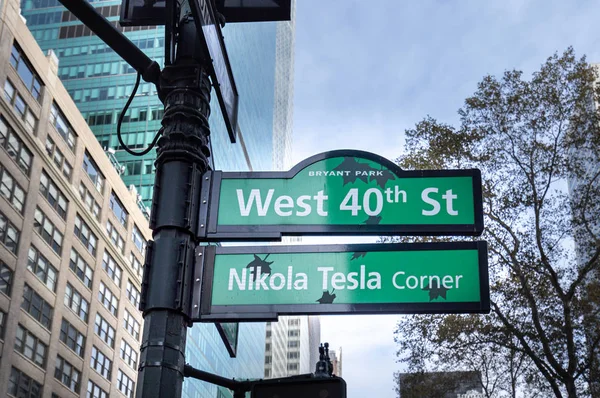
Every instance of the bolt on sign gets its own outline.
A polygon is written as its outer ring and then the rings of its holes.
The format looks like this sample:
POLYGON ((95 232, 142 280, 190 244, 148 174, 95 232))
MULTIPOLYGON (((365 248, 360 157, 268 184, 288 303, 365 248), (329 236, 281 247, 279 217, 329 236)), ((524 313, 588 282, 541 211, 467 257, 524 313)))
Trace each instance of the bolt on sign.
POLYGON ((393 163, 377 155, 363 151, 341 150, 324 153, 308 158, 287 172, 232 172, 210 171, 204 175, 202 198, 204 203, 199 216, 199 237, 212 240, 280 239, 282 235, 314 235, 321 234, 350 235, 480 235, 483 230, 481 179, 479 169, 404 171, 393 163))
POLYGON ((203 274, 198 276, 202 289, 195 289, 194 296, 195 309, 194 318, 201 321, 250 321, 276 319, 278 315, 313 314, 372 313, 384 314, 412 313, 488 313, 490 309, 486 241, 474 242, 448 242, 436 243, 296 246, 228 247, 204 246, 199 248, 199 256, 203 258, 203 274))

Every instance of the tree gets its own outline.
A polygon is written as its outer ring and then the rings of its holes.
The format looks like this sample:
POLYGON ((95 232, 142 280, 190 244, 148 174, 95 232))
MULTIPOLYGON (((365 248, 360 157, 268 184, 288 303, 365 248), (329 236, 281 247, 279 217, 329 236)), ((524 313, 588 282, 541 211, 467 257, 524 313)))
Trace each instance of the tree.
POLYGON ((600 167, 600 115, 597 109, 600 93, 597 71, 583 58, 577 59, 571 47, 562 54, 554 54, 527 80, 521 71, 506 71, 501 78, 486 75, 459 111, 460 124, 457 128, 428 117, 406 132, 406 154, 396 161, 404 169, 478 168, 482 171, 483 185, 485 231, 482 238, 487 240, 490 271, 491 313, 487 315, 412 316, 401 319, 396 330, 399 360, 412 371, 475 369, 480 371, 487 396, 544 396, 569 397, 600 396, 592 382, 597 375, 600 352, 600 167))

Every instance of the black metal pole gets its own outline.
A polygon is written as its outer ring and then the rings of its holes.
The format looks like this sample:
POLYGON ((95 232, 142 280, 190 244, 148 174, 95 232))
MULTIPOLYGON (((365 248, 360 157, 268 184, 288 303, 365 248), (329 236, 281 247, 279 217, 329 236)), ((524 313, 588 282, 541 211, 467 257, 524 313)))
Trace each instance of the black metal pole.
POLYGON ((144 327, 136 398, 163 397, 181 397, 184 374, 186 337, 187 329, 191 324, 191 298, 195 248, 197 244, 197 218, 203 173, 209 168, 209 144, 210 84, 205 55, 201 53, 196 27, 193 19, 183 5, 176 59, 173 64, 165 67, 161 75, 159 96, 164 100, 165 112, 162 124, 162 136, 158 142, 155 181, 150 226, 153 231, 153 241, 148 245, 142 290, 141 308, 144 314, 144 327))
POLYGON ((85 25, 137 71, 141 74, 143 79, 148 82, 158 83, 160 73, 160 69, 159 65, 148 57, 125 36, 120 32, 89 3, 84 0, 58 0, 85 25))

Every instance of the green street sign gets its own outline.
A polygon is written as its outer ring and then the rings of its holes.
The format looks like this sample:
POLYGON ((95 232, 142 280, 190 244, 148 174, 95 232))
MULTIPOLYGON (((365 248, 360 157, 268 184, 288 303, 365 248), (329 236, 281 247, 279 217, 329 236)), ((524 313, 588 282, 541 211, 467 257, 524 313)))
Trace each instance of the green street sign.
POLYGON ((446 242, 442 243, 292 246, 227 247, 205 246, 200 248, 199 256, 203 258, 203 268, 195 288, 193 301, 195 305, 193 316, 197 321, 250 321, 276 319, 278 315, 303 314, 391 313, 488 313, 490 309, 486 241, 474 242, 446 242))
POLYGON ((199 216, 199 237, 210 240, 241 240, 280 239, 282 235, 315 235, 320 234, 345 235, 480 235, 483 230, 483 219, 480 171, 475 169, 404 171, 393 163, 375 154, 360 151, 340 150, 317 155, 305 160, 287 172, 232 172, 210 171, 203 176, 202 204, 199 216))

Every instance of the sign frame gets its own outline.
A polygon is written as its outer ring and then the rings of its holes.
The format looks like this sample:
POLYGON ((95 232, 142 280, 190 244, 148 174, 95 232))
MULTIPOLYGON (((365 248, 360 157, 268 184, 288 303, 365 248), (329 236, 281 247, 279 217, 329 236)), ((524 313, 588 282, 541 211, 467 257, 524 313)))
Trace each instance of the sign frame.
POLYGON ((371 235, 378 236, 385 235, 408 236, 480 236, 484 230, 482 195, 481 172, 477 169, 431 170, 404 170, 394 163, 383 157, 369 152, 354 150, 336 150, 317 154, 302 161, 288 171, 238 172, 209 171, 203 175, 201 198, 207 202, 200 206, 198 227, 199 226, 198 236, 208 241, 249 241, 280 240, 283 235, 299 236, 306 235, 371 235), (221 181, 228 179, 291 179, 300 172, 314 163, 327 159, 338 157, 354 157, 376 162, 393 172, 397 177, 405 178, 452 177, 471 177, 474 209, 474 224, 388 224, 322 225, 297 225, 289 224, 267 225, 218 225, 218 218, 221 181))
POLYGON ((237 354, 237 349, 239 334, 239 323, 235 323, 231 322, 223 323, 216 322, 215 326, 222 340, 224 345, 227 350, 230 357, 235 359, 237 354), (234 341, 231 341, 227 335, 228 334, 226 330, 228 324, 235 325, 235 332, 234 341))
MULTIPOLYGON (((291 17, 291 0, 283 0, 263 1, 258 4, 246 6, 237 4, 237 0, 235 5, 231 5, 229 0, 221 0, 222 5, 216 4, 218 11, 225 16, 227 23, 248 22, 279 21, 289 21, 291 17)), ((166 24, 166 0, 158 0, 154 4, 146 6, 142 0, 122 0, 121 5, 121 13, 120 22, 121 26, 157 26, 166 24)))
POLYGON ((239 95, 226 49, 221 29, 212 6, 212 0, 190 0, 189 2, 203 50, 207 57, 211 60, 210 65, 210 76, 217 95, 222 114, 229 136, 231 143, 235 143, 237 139, 237 135, 239 102, 239 95))
POLYGON ((279 315, 328 315, 351 314, 439 314, 462 313, 490 313, 490 297, 487 251, 487 241, 471 241, 465 242, 394 243, 387 244, 309 245, 300 245, 288 246, 278 245, 256 246, 205 246, 199 247, 198 255, 203 258, 201 270, 196 269, 196 276, 202 275, 193 293, 193 303, 192 318, 193 322, 246 322, 275 321, 279 315), (212 295, 215 258, 217 254, 258 254, 293 253, 340 253, 390 251, 426 251, 429 250, 477 250, 478 254, 479 288, 480 302, 431 302, 423 303, 327 304, 228 305, 212 306, 212 295))

